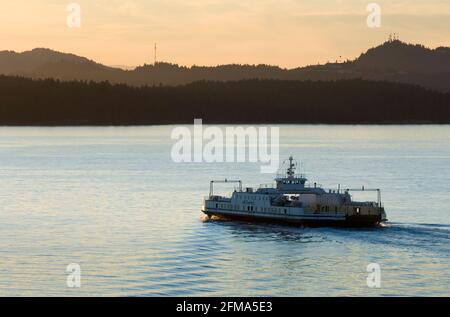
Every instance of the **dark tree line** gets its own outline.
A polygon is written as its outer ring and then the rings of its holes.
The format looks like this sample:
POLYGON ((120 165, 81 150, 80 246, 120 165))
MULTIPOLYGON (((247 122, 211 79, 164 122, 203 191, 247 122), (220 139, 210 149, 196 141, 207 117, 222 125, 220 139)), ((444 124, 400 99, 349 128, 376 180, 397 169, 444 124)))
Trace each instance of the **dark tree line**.
POLYGON ((131 125, 192 123, 194 118, 202 118, 206 124, 211 123, 333 123, 341 124, 362 123, 450 123, 450 95, 410 85, 377 81, 367 81, 358 79, 334 81, 313 81, 251 80, 223 82, 197 82, 176 87, 158 86, 140 88, 123 85, 112 85, 108 83, 80 82, 61 82, 54 80, 33 80, 17 77, 0 76, 0 125, 131 125))

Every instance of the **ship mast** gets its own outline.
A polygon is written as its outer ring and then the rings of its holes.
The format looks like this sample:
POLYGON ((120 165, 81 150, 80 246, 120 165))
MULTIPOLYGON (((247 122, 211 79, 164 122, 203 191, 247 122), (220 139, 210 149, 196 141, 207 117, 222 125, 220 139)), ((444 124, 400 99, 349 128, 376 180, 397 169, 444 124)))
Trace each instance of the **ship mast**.
POLYGON ((289 166, 287 170, 287 176, 292 178, 293 176, 294 178, 295 170, 295 163, 293 162, 294 160, 292 156, 292 154, 289 158, 289 166))

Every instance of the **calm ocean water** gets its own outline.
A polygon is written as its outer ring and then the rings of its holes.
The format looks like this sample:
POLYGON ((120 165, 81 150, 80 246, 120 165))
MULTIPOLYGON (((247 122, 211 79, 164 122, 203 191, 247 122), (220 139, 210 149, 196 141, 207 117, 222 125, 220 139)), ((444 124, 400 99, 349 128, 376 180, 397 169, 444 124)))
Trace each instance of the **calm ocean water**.
MULTIPOLYGON (((272 182, 273 175, 261 174, 258 164, 242 163, 204 164, 175 164, 170 157, 172 127, 56 128, 0 128, 0 295, 77 296, 230 296, 237 295, 260 296, 359 296, 450 295, 450 126, 305 126, 285 125, 280 127, 282 158, 292 154, 303 162, 304 170, 310 180, 334 188, 340 183, 344 187, 380 187, 390 223, 383 229, 304 228, 222 221, 205 221, 200 213, 201 199, 208 193, 210 179, 241 178, 247 186, 272 182), (367 287, 367 265, 373 261, 381 266, 381 289, 367 287), (81 267, 81 288, 68 288, 66 266, 77 262, 81 267)), ((232 187, 223 187, 224 192, 230 192, 232 187)))

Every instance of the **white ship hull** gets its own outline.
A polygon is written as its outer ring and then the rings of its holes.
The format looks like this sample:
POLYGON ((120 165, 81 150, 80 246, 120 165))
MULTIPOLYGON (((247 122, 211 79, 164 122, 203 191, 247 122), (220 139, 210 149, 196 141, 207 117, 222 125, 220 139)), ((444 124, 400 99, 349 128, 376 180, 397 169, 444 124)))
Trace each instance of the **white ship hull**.
POLYGON ((297 177, 294 173, 295 165, 291 156, 286 175, 276 178, 276 187, 260 187, 256 191, 249 187, 243 190, 241 181, 211 181, 209 196, 205 198, 202 210, 206 215, 253 221, 278 222, 317 226, 375 226, 387 220, 384 208, 381 203, 381 193, 379 189, 367 189, 363 187, 359 189, 331 190, 326 191, 315 183, 311 186, 306 185, 306 179, 302 174, 297 177), (230 183, 239 183, 239 188, 234 191, 230 197, 213 195, 214 183, 230 183), (366 201, 360 202, 352 200, 349 191, 369 191, 377 193, 377 201, 366 201))
POLYGON ((228 219, 233 219, 247 221, 269 222, 280 223, 284 223, 296 225, 312 226, 316 227, 321 226, 352 227, 367 227, 380 225, 385 220, 381 217, 376 215, 360 216, 352 216, 348 217, 344 215, 321 215, 313 214, 309 215, 305 214, 301 215, 282 215, 267 213, 250 213, 243 211, 220 209, 211 209, 203 208, 202 212, 210 217, 215 216, 228 219))

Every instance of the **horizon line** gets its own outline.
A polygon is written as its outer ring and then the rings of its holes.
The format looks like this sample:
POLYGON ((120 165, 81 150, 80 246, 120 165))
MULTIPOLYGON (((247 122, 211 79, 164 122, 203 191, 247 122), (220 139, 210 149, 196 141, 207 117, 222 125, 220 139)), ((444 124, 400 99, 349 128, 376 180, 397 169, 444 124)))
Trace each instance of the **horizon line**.
MULTIPOLYGON (((30 49, 19 51, 8 49, 1 50, 0 53, 8 52, 18 54, 22 54, 41 49, 63 54, 72 55, 80 58, 84 58, 90 61, 107 67, 128 71, 132 71, 140 67, 150 66, 154 66, 158 64, 167 64, 177 66, 183 68, 205 67, 212 68, 216 67, 237 65, 242 66, 262 66, 277 67, 283 70, 291 70, 301 68, 331 64, 344 64, 355 60, 359 57, 347 58, 342 58, 342 56, 334 61, 330 60, 326 62, 319 62, 316 64, 305 64, 292 67, 282 66, 279 64, 259 63, 257 64, 233 62, 221 64, 193 64, 189 65, 185 64, 179 64, 175 62, 167 61, 157 61, 156 64, 153 62, 134 65, 107 64, 90 58, 86 56, 75 53, 55 49, 47 47, 35 47, 30 49)), ((405 42, 405 41, 398 39, 391 41, 388 39, 381 43, 367 49, 359 54, 359 56, 371 49, 384 45, 385 43, 397 41, 407 45, 418 46, 418 45, 431 50, 435 50, 439 48, 450 48, 450 46, 439 45, 433 47, 418 43, 405 42)))

